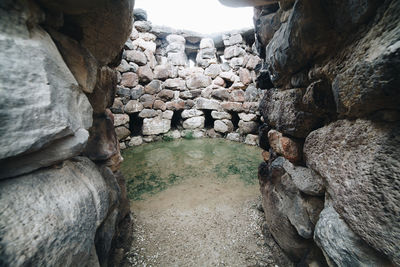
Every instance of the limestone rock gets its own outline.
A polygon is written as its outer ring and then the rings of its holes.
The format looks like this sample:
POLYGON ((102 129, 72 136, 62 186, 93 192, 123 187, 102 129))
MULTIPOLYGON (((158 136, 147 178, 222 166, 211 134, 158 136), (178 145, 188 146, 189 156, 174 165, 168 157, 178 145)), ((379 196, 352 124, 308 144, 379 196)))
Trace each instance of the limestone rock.
POLYGON ((241 34, 237 33, 232 33, 234 34, 227 34, 223 36, 223 41, 225 46, 230 46, 242 43, 243 42, 243 38, 242 38, 241 34))
POLYGON ((153 104, 153 108, 157 110, 160 110, 165 111, 167 107, 164 101, 156 99, 153 104))
POLYGON ((152 53, 155 53, 156 49, 156 43, 152 41, 146 41, 140 38, 138 38, 132 42, 134 49, 138 50, 142 50, 146 51, 146 50, 152 53))
POLYGON ((165 80, 171 77, 172 75, 172 66, 168 64, 169 65, 165 64, 166 65, 158 65, 154 67, 154 78, 157 79, 161 80, 165 80))
POLYGON ((205 88, 210 85, 212 81, 210 77, 202 74, 193 74, 187 79, 186 84, 189 89, 192 89, 205 88))
POLYGON ((168 102, 166 102, 166 108, 169 110, 177 111, 178 110, 183 110, 185 107, 185 101, 184 101, 180 99, 179 100, 175 100, 168 102))
POLYGON ((249 134, 247 135, 246 136, 244 143, 250 145, 257 146, 258 144, 258 135, 249 134))
POLYGON ((130 50, 132 51, 126 51, 126 56, 127 60, 135 63, 140 66, 142 66, 146 65, 147 61, 147 57, 146 56, 143 52, 135 50, 130 50))
POLYGON ((201 39, 199 47, 201 49, 209 48, 213 48, 215 47, 214 42, 212 38, 204 38, 202 39, 201 39))
POLYGON ((225 111, 227 111, 242 112, 243 110, 243 105, 242 103, 234 102, 223 102, 222 101, 221 106, 225 111))
POLYGON ((183 123, 183 128, 185 129, 189 129, 204 128, 205 117, 203 116, 195 116, 197 117, 193 117, 186 119, 183 123))
POLYGON ((89 136, 88 130, 81 129, 72 135, 59 139, 52 143, 51 146, 43 148, 39 151, 27 154, 0 160, 0 179, 16 176, 33 171, 37 169, 53 165, 70 158, 79 155, 85 147, 89 136))
POLYGON ((261 59, 257 56, 253 55, 249 55, 249 57, 246 64, 246 68, 250 70, 254 70, 259 63, 260 65, 261 59))
POLYGON ((223 88, 219 89, 216 89, 212 91, 211 96, 214 98, 218 99, 222 101, 228 101, 230 99, 230 95, 228 90, 223 88))
POLYGON ((153 80, 154 76, 153 72, 149 66, 147 65, 146 65, 138 68, 137 74, 141 83, 147 83, 153 80))
POLYGON ((137 74, 132 72, 126 72, 122 74, 121 86, 129 87, 130 88, 134 87, 138 85, 139 79, 137 74))
POLYGON ((226 86, 226 82, 221 77, 217 76, 213 81, 213 85, 217 86, 224 87, 226 86))
POLYGON ((155 117, 159 115, 157 111, 152 109, 144 109, 137 115, 141 118, 151 118, 155 117))
POLYGON ((220 68, 219 64, 212 64, 206 68, 204 72, 205 75, 209 76, 213 79, 215 79, 221 72, 221 66, 220 68))
POLYGON ((244 91, 239 89, 240 90, 234 90, 234 91, 230 93, 229 97, 229 101, 236 102, 244 102, 245 100, 245 95, 244 91))
POLYGON ((245 85, 251 84, 252 80, 251 74, 249 70, 245 68, 240 68, 238 72, 239 73, 240 81, 245 85))
POLYGON ((240 134, 238 133, 228 133, 226 137, 226 139, 231 141, 240 142, 241 140, 240 134))
POLYGON ((173 116, 174 112, 170 110, 167 110, 162 113, 162 118, 165 119, 171 120, 173 116))
POLYGON ((124 111, 129 114, 140 112, 144 108, 142 103, 141 103, 136 100, 130 100, 126 105, 124 111))
POLYGON ((150 32, 152 28, 152 26, 151 22, 147 21, 135 21, 134 23, 134 27, 140 32, 150 32))
POLYGON ((395 263, 400 263, 399 243, 395 241, 400 239, 400 225, 396 222, 400 203, 395 200, 399 198, 400 166, 400 149, 400 129, 397 123, 376 123, 366 120, 359 119, 354 121, 340 120, 313 132, 307 137, 304 147, 304 153, 307 166, 319 173, 325 179, 327 191, 332 198, 334 208, 347 223, 353 231, 374 248, 384 254, 395 263))
POLYGON ((176 78, 172 79, 168 79, 164 82, 163 87, 169 89, 175 89, 180 90, 182 91, 186 89, 186 84, 184 80, 180 78, 176 78))
POLYGON ((125 114, 115 114, 114 117, 114 126, 118 126, 125 125, 127 123, 129 123, 129 115, 125 114))
POLYGON ((7 17, 4 13, 0 20, 1 24, 9 26, 6 34, 2 31, 0 45, 0 67, 2 78, 2 89, 0 93, 0 114, 2 121, 0 128, 0 158, 12 157, 25 152, 34 152, 56 140, 73 134, 80 129, 88 129, 92 123, 92 109, 87 98, 80 89, 74 77, 65 64, 56 47, 49 36, 40 28, 34 29, 29 33, 23 21, 10 25, 8 21, 13 21, 11 12, 7 17), (69 110, 76 110, 73 115, 69 110), (27 83, 27 77, 32 77, 27 83))
POLYGON ((57 168, 43 169, 18 178, 5 180, 0 182, 0 207, 3 212, 0 222, 2 233, 1 245, 2 249, 1 254, 2 263, 11 266, 20 266, 32 264, 38 266, 61 266, 84 265, 89 262, 91 249, 94 245, 96 231, 106 217, 110 206, 114 204, 110 202, 109 190, 103 178, 96 167, 89 159, 81 157, 73 161, 66 161, 57 168))
POLYGON ((257 119, 257 115, 253 114, 249 113, 251 114, 245 113, 239 113, 238 115, 241 120, 247 122, 251 121, 255 121, 257 119))
POLYGON ((225 133, 232 132, 234 127, 232 121, 225 119, 221 120, 215 120, 214 123, 214 129, 216 132, 225 133))
POLYGON ((340 218, 339 214, 335 211, 333 207, 326 207, 321 213, 315 229, 314 238, 319 247, 323 250, 328 262, 332 263, 329 265, 335 265, 340 266, 344 264, 351 266, 392 266, 390 262, 385 259, 383 256, 373 249, 364 241, 351 230, 344 220, 340 218))
POLYGON ((168 62, 174 66, 186 66, 188 60, 186 55, 184 52, 174 53, 173 52, 169 52, 168 55, 168 62))
POLYGON ((171 120, 161 119, 157 117, 155 118, 145 118, 143 121, 143 135, 156 135, 164 133, 166 133, 170 130, 171 126, 171 120))
POLYGON ((161 91, 161 81, 157 80, 152 80, 151 82, 147 84, 144 88, 144 92, 147 94, 153 94, 153 95, 161 91))
POLYGON ((157 98, 161 98, 159 99, 166 101, 170 100, 174 98, 174 91, 168 89, 164 89, 162 90, 158 93, 157 98))
POLYGON ((190 110, 185 110, 181 113, 181 117, 184 119, 193 117, 202 116, 204 114, 203 111, 195 109, 188 109, 190 110))
POLYGON ((232 118, 231 114, 227 113, 228 112, 218 111, 212 111, 211 114, 212 118, 216 120, 228 119, 228 120, 232 119, 232 118))
POLYGON ((195 105, 197 109, 215 110, 217 110, 220 108, 220 104, 218 101, 210 99, 207 99, 200 97, 195 100, 195 105))
POLYGON ((142 144, 143 142, 143 140, 141 136, 133 136, 135 137, 131 137, 131 139, 128 144, 128 146, 138 146, 142 144))
POLYGON ((155 103, 155 96, 153 95, 147 94, 145 94, 141 96, 139 100, 142 104, 144 108, 152 108, 153 106, 154 101, 155 103))

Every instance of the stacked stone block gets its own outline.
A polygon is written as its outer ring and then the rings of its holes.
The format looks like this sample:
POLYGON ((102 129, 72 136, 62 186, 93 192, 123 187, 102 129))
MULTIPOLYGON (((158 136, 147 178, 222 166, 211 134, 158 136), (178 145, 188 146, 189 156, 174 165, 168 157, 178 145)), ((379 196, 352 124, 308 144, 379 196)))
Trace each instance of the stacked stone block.
MULTIPOLYGON (((152 30, 150 21, 142 21, 139 26, 135 23, 130 39, 126 42, 122 62, 118 68, 119 74, 119 84, 114 104, 111 109, 115 117, 115 126, 121 148, 159 140, 164 136, 175 138, 185 137, 188 133, 195 137, 224 137, 230 140, 242 142, 252 145, 257 145, 258 141, 257 135, 260 122, 260 115, 257 110, 259 101, 262 97, 262 91, 255 86, 255 68, 260 61, 257 55, 253 54, 251 47, 247 45, 239 31, 222 34, 223 44, 222 51, 217 51, 213 38, 199 35, 198 47, 194 65, 189 63, 189 56, 186 52, 188 43, 183 35, 173 33, 164 35, 152 30), (219 54, 225 55, 220 58, 219 54)), ((193 43, 190 43, 190 51, 193 52, 193 43)))

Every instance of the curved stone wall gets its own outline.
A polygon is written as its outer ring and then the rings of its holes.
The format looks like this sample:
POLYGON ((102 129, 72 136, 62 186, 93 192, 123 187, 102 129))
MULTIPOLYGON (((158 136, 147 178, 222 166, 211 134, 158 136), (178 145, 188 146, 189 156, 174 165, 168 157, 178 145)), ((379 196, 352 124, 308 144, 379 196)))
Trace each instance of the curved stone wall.
POLYGON ((264 151, 265 162, 260 165, 259 175, 267 224, 276 241, 295 262, 311 264, 317 262, 331 266, 398 266, 400 262, 400 225, 399 221, 400 199, 400 127, 400 82, 399 78, 400 42, 400 1, 347 1, 282 0, 278 3, 255 7, 254 14, 257 47, 263 62, 257 80, 265 92, 259 107, 265 122, 260 133, 260 144, 264 151))
POLYGON ((118 66, 119 82, 115 100, 111 110, 114 114, 114 124, 122 148, 165 138, 178 138, 187 136, 200 137, 224 137, 228 139, 254 145, 258 143, 258 128, 261 121, 258 105, 263 93, 255 84, 256 68, 260 66, 260 59, 252 48, 254 37, 249 30, 237 31, 206 36, 191 32, 152 26, 151 22, 145 20, 145 15, 142 20, 135 21, 130 39, 125 44, 122 63, 118 66))

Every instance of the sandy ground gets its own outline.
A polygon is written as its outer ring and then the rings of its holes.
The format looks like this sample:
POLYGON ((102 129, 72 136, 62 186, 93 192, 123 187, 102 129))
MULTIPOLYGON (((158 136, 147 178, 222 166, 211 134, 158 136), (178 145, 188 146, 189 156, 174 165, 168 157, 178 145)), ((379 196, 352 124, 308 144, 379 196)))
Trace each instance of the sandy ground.
POLYGON ((262 235, 263 213, 257 208, 260 202, 258 185, 244 185, 241 181, 233 179, 221 182, 211 178, 205 179, 186 179, 179 184, 171 187, 144 200, 132 202, 131 209, 133 216, 133 239, 130 249, 125 255, 124 266, 278 266, 276 259, 280 257, 281 252, 271 237, 262 235))

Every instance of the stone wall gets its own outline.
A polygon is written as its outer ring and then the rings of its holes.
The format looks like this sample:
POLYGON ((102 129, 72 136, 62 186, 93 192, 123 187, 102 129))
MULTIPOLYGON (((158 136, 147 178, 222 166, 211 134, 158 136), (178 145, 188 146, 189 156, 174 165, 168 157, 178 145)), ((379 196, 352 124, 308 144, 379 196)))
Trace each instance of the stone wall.
MULTIPOLYGON (((367 0, 361 1, 346 1, 284 0, 278 1, 265 1, 266 5, 255 7, 254 14, 257 47, 263 62, 257 80, 259 86, 266 91, 259 107, 265 122, 260 130, 260 145, 264 150, 264 161, 259 168, 259 176, 264 209, 268 227, 277 242, 294 262, 335 266, 400 266, 400 171, 400 68, 400 2, 367 0)), ((255 4, 251 1, 237 1, 243 4, 255 4)))
POLYGON ((109 109, 113 103, 117 82, 117 73, 114 69, 120 63, 123 46, 132 29, 134 0, 112 1, 71 1, 25 0, 11 1, 5 0, 0 3, 0 226, 0 266, 106 266, 114 237, 119 230, 118 226, 129 211, 124 179, 118 171, 121 160, 118 141, 114 129, 113 117, 109 109))
POLYGON ((255 86, 256 70, 261 60, 252 49, 254 41, 254 31, 249 30, 235 31, 207 36, 192 32, 175 30, 151 25, 143 11, 143 16, 136 21, 129 40, 125 44, 122 63, 118 66, 119 76, 119 84, 111 111, 114 113, 114 125, 122 148, 167 138, 194 137, 224 137, 228 139, 254 145, 258 143, 258 128, 260 124, 260 114, 257 109, 263 92, 255 86))

